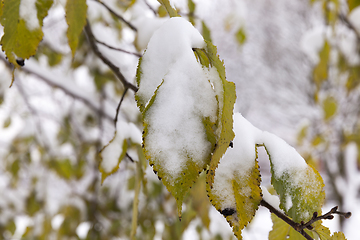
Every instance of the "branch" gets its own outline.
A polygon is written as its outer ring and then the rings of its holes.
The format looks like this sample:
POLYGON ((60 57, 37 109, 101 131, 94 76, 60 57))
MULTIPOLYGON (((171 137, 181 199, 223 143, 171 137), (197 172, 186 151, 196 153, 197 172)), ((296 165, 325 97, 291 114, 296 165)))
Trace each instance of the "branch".
MULTIPOLYGON (((62 84, 62 82, 55 80, 48 79, 48 78, 44 76, 48 74, 44 74, 37 72, 31 62, 32 61, 29 61, 26 66, 23 67, 18 69, 18 70, 34 76, 51 86, 55 88, 58 88, 65 92, 68 95, 82 102, 90 108, 97 112, 102 112, 105 117, 113 122, 113 118, 102 109, 93 102, 90 98, 86 98, 86 96, 79 95, 77 92, 70 88, 66 87, 66 85, 62 84)), ((0 55, 0 60, 1 60, 7 64, 5 65, 11 69, 12 65, 7 61, 3 55, 0 55)))
POLYGON ((116 128, 118 117, 119 112, 120 108, 121 105, 127 92, 128 88, 127 87, 124 91, 124 92, 120 100, 116 110, 116 113, 114 121, 115 128, 116 130, 116 128))
POLYGON ((360 33, 356 28, 349 20, 344 14, 338 14, 338 18, 343 22, 344 22, 346 26, 354 32, 357 38, 358 42, 360 42, 360 33))
POLYGON ((157 15, 157 11, 153 8, 152 7, 147 1, 148 0, 144 0, 145 3, 149 9, 153 12, 155 16, 157 15))
POLYGON ((302 235, 308 240, 313 240, 313 239, 310 235, 305 232, 305 229, 313 230, 313 226, 310 225, 319 220, 324 220, 328 219, 329 220, 334 218, 334 214, 337 214, 342 216, 346 218, 348 218, 351 216, 351 212, 345 212, 347 213, 337 211, 338 207, 339 206, 337 206, 333 208, 327 213, 323 215, 319 216, 317 212, 314 212, 313 216, 308 222, 304 223, 305 222, 297 223, 295 222, 283 213, 278 210, 272 206, 267 202, 265 200, 261 200, 260 205, 261 205, 267 208, 270 212, 274 214, 285 222, 302 235))
POLYGON ((295 222, 284 214, 272 206, 267 202, 265 200, 261 200, 260 205, 261 205, 267 208, 270 212, 275 214, 275 215, 281 219, 297 231, 302 235, 308 240, 313 240, 313 238, 307 233, 302 229, 299 229, 300 224, 295 222))
POLYGON ((121 16, 115 12, 100 0, 95 0, 93 1, 97 2, 102 5, 113 15, 118 18, 131 28, 132 30, 137 31, 137 28, 129 22, 126 20, 121 16))
POLYGON ((118 48, 113 47, 103 42, 102 42, 95 38, 95 40, 96 42, 109 48, 110 49, 122 52, 129 54, 130 54, 134 55, 138 57, 142 57, 142 55, 138 53, 131 52, 118 48))
POLYGON ((90 26, 89 22, 87 20, 87 23, 84 29, 86 35, 91 47, 95 54, 97 56, 109 67, 123 84, 125 88, 129 88, 135 92, 139 89, 134 85, 127 81, 123 75, 120 71, 120 69, 115 65, 107 58, 101 53, 96 44, 96 41, 90 26))

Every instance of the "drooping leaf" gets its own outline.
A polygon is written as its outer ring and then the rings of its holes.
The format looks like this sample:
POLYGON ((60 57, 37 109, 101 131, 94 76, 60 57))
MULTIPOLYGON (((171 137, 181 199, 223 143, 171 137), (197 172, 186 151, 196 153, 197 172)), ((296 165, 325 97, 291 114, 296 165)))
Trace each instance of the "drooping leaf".
POLYGON ((119 165, 126 155, 127 147, 127 140, 115 132, 115 136, 114 137, 100 152, 100 160, 99 169, 101 173, 101 183, 103 183, 106 178, 117 171, 119 169, 119 165), (121 146, 118 146, 119 143, 122 143, 121 146))
POLYGON ((221 86, 214 86, 220 89, 220 93, 217 94, 219 103, 219 114, 218 121, 220 133, 218 133, 219 136, 217 141, 216 146, 211 159, 209 170, 207 173, 207 178, 208 188, 212 188, 213 180, 214 182, 215 170, 219 163, 221 158, 226 151, 234 137, 233 126, 233 110, 236 98, 235 85, 233 82, 227 82, 225 75, 225 69, 224 64, 219 58, 216 47, 210 42, 206 41, 206 53, 211 65, 215 67, 218 73, 221 80, 221 86))
MULTIPOLYGON (((273 227, 271 231, 269 233, 269 240, 301 240, 305 239, 303 235, 302 235, 294 229, 288 224, 274 214, 271 214, 271 218, 273 223, 273 227)), ((310 231, 306 230, 305 231, 312 237, 313 234, 310 231)))
POLYGON ((202 34, 205 40, 209 42, 212 42, 210 29, 209 29, 204 21, 202 21, 202 34))
MULTIPOLYGON (((5 53, 9 61, 16 66, 19 66, 16 60, 19 59, 27 59, 32 56, 35 55, 37 47, 42 39, 43 35, 42 31, 40 27, 29 29, 27 22, 24 19, 20 18, 20 0, 5 0, 3 9, 3 13, 1 17, 1 23, 4 27, 4 34, 1 40, 2 49, 5 53)), ((45 16, 46 14, 41 15, 45 16)))
POLYGON ((87 6, 86 1, 87 0, 67 0, 66 7, 65 6, 66 13, 65 18, 66 16, 66 21, 68 25, 67 35, 68 41, 69 46, 72 52, 72 56, 74 57, 78 44, 79 40, 79 37, 86 23, 87 6))
POLYGON ((195 26, 195 20, 194 15, 196 7, 195 3, 191 0, 188 0, 188 6, 189 12, 188 16, 189 20, 192 24, 193 25, 195 26))
POLYGON ((212 188, 207 188, 210 201, 220 213, 222 213, 229 223, 238 239, 241 239, 241 231, 253 218, 262 198, 260 183, 260 175, 254 136, 258 131, 254 128, 254 133, 250 125, 239 113, 234 114, 234 130, 236 135, 232 144, 222 158, 215 172, 214 182, 212 188))
MULTIPOLYGON (((211 154, 219 137, 219 103, 218 98, 224 98, 217 93, 222 91, 221 81, 217 68, 208 65, 204 67, 198 62, 199 58, 194 55, 193 49, 201 49, 205 43, 200 33, 186 20, 179 18, 171 18, 160 27, 151 38, 146 51, 139 63, 137 74, 137 82, 140 88, 136 94, 137 105, 142 113, 144 126, 143 143, 145 155, 153 169, 176 200, 178 205, 179 215, 184 197, 196 180, 201 172, 206 168, 210 161, 211 154), (165 53, 164 57, 159 57, 159 51, 165 53)), ((206 59, 209 53, 202 49, 203 55, 206 59)))
POLYGON ((324 185, 323 181, 319 173, 315 169, 308 165, 305 169, 301 170, 295 168, 293 171, 285 172, 280 176, 276 176, 272 169, 272 184, 280 198, 280 206, 285 212, 289 216, 296 222, 306 221, 310 220, 314 212, 321 213, 321 207, 325 198, 325 194, 323 189, 324 185))
POLYGON ((35 4, 36 4, 37 13, 37 17, 39 21, 41 27, 42 25, 43 27, 43 19, 47 16, 48 12, 48 11, 51 7, 53 3, 53 0, 37 0, 35 4))

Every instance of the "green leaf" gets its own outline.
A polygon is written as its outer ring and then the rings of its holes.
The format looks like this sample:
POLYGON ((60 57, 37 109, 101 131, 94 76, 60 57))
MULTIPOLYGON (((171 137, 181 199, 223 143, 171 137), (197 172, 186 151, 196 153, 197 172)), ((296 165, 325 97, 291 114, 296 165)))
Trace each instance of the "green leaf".
POLYGON ((332 118, 336 112, 337 110, 337 103, 335 99, 333 97, 329 96, 323 101, 323 108, 325 116, 325 120, 328 120, 332 118))
POLYGON ((311 231, 313 232, 318 236, 320 240, 329 240, 330 238, 331 233, 330 230, 322 225, 321 226, 321 221, 317 221, 319 222, 316 222, 312 225, 315 225, 313 230, 311 231))
POLYGON ((236 32, 235 36, 237 41, 240 45, 243 45, 244 44, 246 40, 246 36, 245 29, 242 27, 236 32))
POLYGON ((195 12, 196 7, 195 3, 191 0, 188 0, 188 7, 189 11, 188 18, 189 20, 192 24, 193 25, 195 26, 194 11, 195 12))
POLYGON ((51 7, 53 3, 53 0, 38 0, 36 1, 37 17, 40 23, 40 26, 43 26, 43 19, 48 15, 48 11, 51 7))
POLYGON ((26 202, 26 208, 27 212, 30 216, 34 216, 35 213, 39 211, 42 207, 43 205, 42 201, 38 201, 36 197, 36 192, 34 191, 32 191, 26 202))
POLYGON ((207 26, 203 20, 202 22, 202 34, 205 40, 209 42, 212 42, 210 29, 207 26))
POLYGON ((29 29, 24 19, 21 19, 19 14, 20 0, 4 0, 3 14, 2 14, 0 22, 4 27, 4 34, 1 40, 2 49, 5 53, 9 61, 16 66, 18 66, 16 59, 22 58, 23 59, 27 59, 35 54, 38 46, 43 36, 43 31, 39 28, 29 29))
MULTIPOLYGON (((271 218, 273 223, 273 227, 271 231, 269 233, 269 240, 303 240, 305 239, 303 235, 302 235, 281 219, 276 216, 275 214, 271 214, 271 218)), ((307 230, 305 230, 311 237, 312 233, 307 230)))
POLYGON ((66 7, 65 6, 66 14, 66 21, 68 25, 67 35, 69 47, 70 47, 72 52, 72 56, 74 57, 78 44, 79 40, 79 37, 86 23, 86 19, 87 9, 86 0, 67 0, 66 7))
POLYGON ((54 169, 59 176, 68 180, 72 177, 73 177, 74 169, 69 159, 64 159, 66 160, 53 160, 48 164, 50 164, 49 168, 54 169))
POLYGON ((16 225, 14 220, 12 218, 11 220, 7 222, 5 229, 11 233, 13 236, 14 234, 16 229, 16 225))
POLYGON ((159 3, 165 8, 168 13, 170 17, 179 17, 179 16, 176 10, 173 8, 172 7, 169 1, 170 0, 158 0, 159 3))
POLYGON ((272 163, 271 162, 272 184, 280 198, 280 208, 284 210, 286 214, 292 218, 295 222, 299 223, 302 221, 306 222, 306 221, 310 220, 314 212, 321 213, 321 207, 325 198, 325 194, 323 189, 324 185, 323 181, 319 173, 309 165, 305 170, 295 169, 292 171, 285 172, 279 177, 275 177, 272 163))

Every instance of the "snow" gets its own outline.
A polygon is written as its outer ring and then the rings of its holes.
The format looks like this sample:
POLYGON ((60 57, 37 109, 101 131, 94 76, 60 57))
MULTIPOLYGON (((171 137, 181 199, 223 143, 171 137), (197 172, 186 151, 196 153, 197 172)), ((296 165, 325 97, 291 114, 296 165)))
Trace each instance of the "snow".
POLYGON ((355 8, 350 12, 350 13, 348 17, 350 22, 351 22, 359 34, 360 32, 360 6, 359 6, 355 8))
POLYGON ((317 64, 320 60, 319 58, 319 54, 318 54, 322 48, 324 44, 325 32, 325 28, 322 26, 319 26, 307 31, 303 36, 300 42, 300 45, 304 53, 306 54, 313 64, 317 64))
MULTIPOLYGON (((255 165, 256 153, 255 148, 256 136, 260 135, 261 131, 253 126, 239 113, 234 113, 234 129, 235 137, 233 141, 233 148, 229 148, 221 159, 217 169, 216 169, 212 192, 215 195, 221 200, 221 209, 230 208, 236 209, 232 181, 234 179, 238 179, 241 181, 248 176, 255 165)), ((244 191, 243 194, 247 194, 244 191)))
POLYGON ((140 17, 134 21, 133 22, 137 29, 137 33, 136 44, 139 49, 145 49, 150 39, 153 34, 168 18, 152 18, 144 16, 140 17))
POLYGON ((101 152, 102 159, 101 166, 105 172, 110 173, 118 164, 119 158, 122 154, 124 141, 129 138, 134 143, 141 144, 141 133, 139 129, 132 123, 128 123, 122 120, 118 120, 116 128, 117 130, 113 139, 101 152))
POLYGON ((21 19, 25 20, 27 28, 31 31, 36 29, 40 28, 39 21, 37 17, 37 10, 35 4, 37 0, 21 0, 20 6, 19 9, 19 14, 21 19))
POLYGON ((211 144, 207 140, 202 120, 208 116, 212 122, 216 121, 218 105, 216 99, 216 94, 209 81, 220 81, 217 71, 210 71, 197 62, 192 48, 203 48, 205 43, 200 33, 187 21, 181 18, 172 18, 167 21, 153 34, 141 63, 141 77, 137 94, 139 103, 146 107, 158 87, 155 99, 150 108, 145 112, 144 121, 147 126, 147 135, 145 141, 145 147, 149 156, 160 161, 161 166, 167 171, 167 175, 174 177, 181 171, 188 158, 192 159, 198 166, 202 166, 210 153, 211 144))

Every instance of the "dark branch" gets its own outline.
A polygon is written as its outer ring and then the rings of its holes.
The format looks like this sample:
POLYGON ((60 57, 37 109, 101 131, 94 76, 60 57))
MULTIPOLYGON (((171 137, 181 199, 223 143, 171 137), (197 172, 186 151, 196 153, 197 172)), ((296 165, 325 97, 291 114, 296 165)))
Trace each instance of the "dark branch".
POLYGON ((358 42, 360 42, 360 33, 356 28, 349 20, 344 14, 339 14, 338 17, 346 26, 354 32, 357 38, 358 42))
POLYGON ((270 212, 274 214, 285 222, 298 232, 304 236, 307 240, 313 240, 313 239, 310 235, 305 232, 305 228, 306 229, 312 230, 314 228, 310 225, 317 221, 325 219, 332 219, 335 217, 332 215, 337 214, 343 216, 348 219, 351 215, 351 211, 346 213, 337 211, 338 207, 337 206, 333 208, 327 213, 323 215, 319 216, 317 212, 314 212, 312 219, 305 223, 304 222, 298 223, 295 222, 283 213, 278 210, 272 206, 267 202, 265 200, 261 200, 260 205, 261 205, 267 208, 270 212))
POLYGON ((95 38, 91 29, 89 22, 87 20, 87 23, 84 29, 85 32, 90 45, 94 52, 96 56, 98 56, 114 73, 117 77, 123 84, 125 88, 129 88, 135 92, 139 89, 134 85, 127 81, 123 75, 120 71, 120 69, 115 65, 107 58, 100 52, 96 44, 95 38))
POLYGON ((128 51, 118 48, 113 47, 105 43, 100 41, 97 39, 95 39, 96 42, 107 47, 107 48, 118 51, 123 52, 125 53, 134 55, 138 57, 142 57, 142 55, 141 54, 128 51))
POLYGON ((126 154, 127 158, 132 162, 135 162, 132 158, 127 152, 126 154))
POLYGON ((260 205, 261 205, 267 208, 271 213, 275 213, 274 214, 285 222, 301 234, 308 240, 313 240, 313 238, 309 235, 302 229, 298 228, 300 227, 300 224, 295 222, 284 214, 275 208, 267 202, 265 200, 261 200, 260 205))
POLYGON ((126 20, 121 16, 115 12, 100 0, 94 0, 104 6, 111 14, 118 18, 131 28, 132 30, 137 31, 137 28, 129 22, 126 20))
POLYGON ((127 87, 124 91, 124 92, 120 100, 116 110, 116 113, 114 121, 115 129, 116 129, 117 122, 118 118, 118 116, 120 109, 122 103, 127 92, 128 88, 127 87))
POLYGON ((157 11, 153 8, 152 7, 147 1, 148 0, 144 0, 145 3, 149 9, 153 12, 155 16, 157 15, 157 11))

